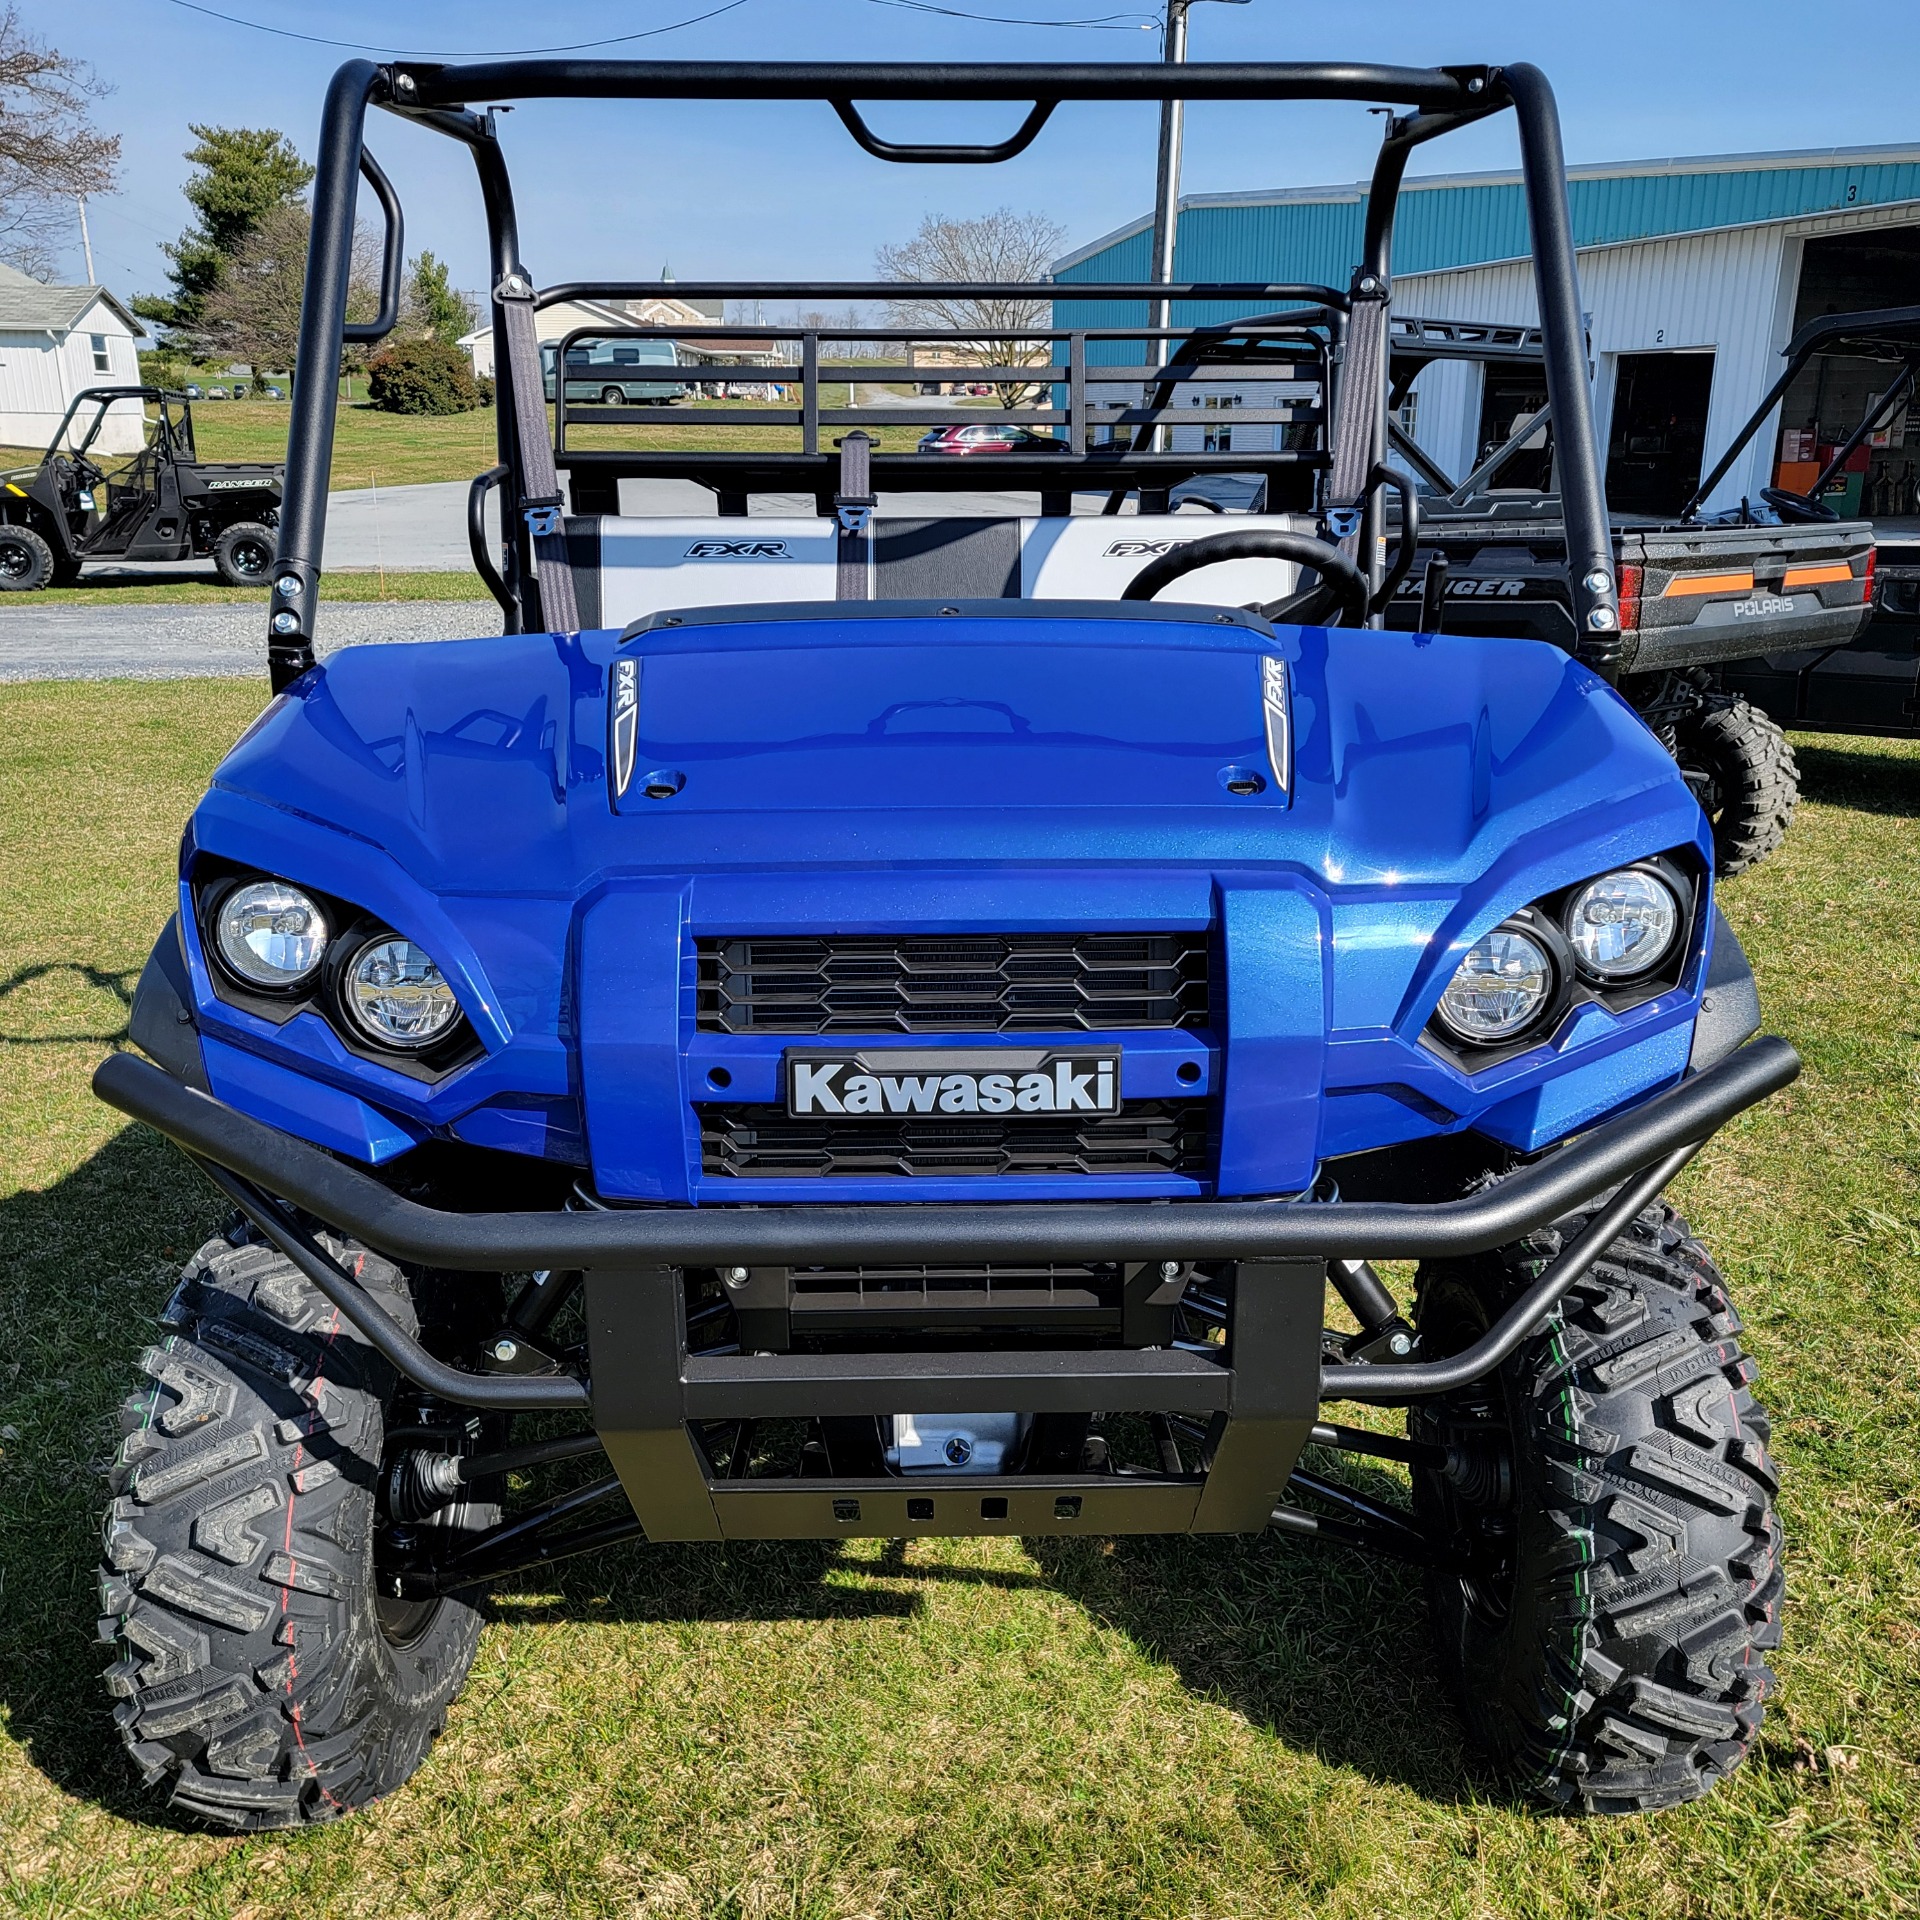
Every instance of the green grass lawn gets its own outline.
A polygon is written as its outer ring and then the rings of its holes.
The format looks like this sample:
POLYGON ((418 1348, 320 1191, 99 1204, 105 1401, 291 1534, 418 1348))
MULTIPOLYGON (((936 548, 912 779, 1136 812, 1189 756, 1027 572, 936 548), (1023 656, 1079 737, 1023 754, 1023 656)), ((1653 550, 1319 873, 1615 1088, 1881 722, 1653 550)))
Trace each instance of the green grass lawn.
MULTIPOLYGON (((359 404, 343 404, 337 411, 330 486, 335 491, 466 479, 495 464, 495 416, 491 408, 452 416, 399 416, 359 404)), ((701 424, 698 415, 721 409, 743 409, 756 403, 734 400, 684 403, 661 411, 659 422, 632 427, 572 426, 570 445, 654 449, 706 447, 742 451, 799 448, 798 427, 701 424)), ((282 461, 290 411, 285 404, 244 401, 199 404, 194 411, 196 450, 202 460, 235 462, 282 461)), ((910 451, 924 428, 884 425, 868 428, 884 451, 910 451)), ((823 404, 840 404, 830 384, 823 392, 823 404)))
MULTIPOLYGON (((0 596, 0 621, 53 605, 81 605, 104 609, 121 606, 156 604, 213 605, 266 604, 268 587, 235 587, 219 580, 209 562, 202 573, 185 579, 157 570, 129 576, 86 575, 77 586, 0 596)), ((473 572, 385 571, 360 569, 323 572, 320 589, 323 602, 486 601, 492 596, 473 572)))
POLYGON ((1846 1919, 1920 1911, 1920 1123, 1920 750, 1882 742, 1801 741, 1808 800, 1783 852, 1723 896, 1759 971, 1770 1022, 1807 1056, 1798 1086, 1729 1129, 1685 1177, 1678 1196, 1730 1274, 1778 1433, 1791 1595, 1778 1701, 1748 1767, 1705 1804, 1626 1822, 1570 1821, 1509 1798, 1463 1748, 1429 1653, 1414 1575, 1286 1541, 983 1541, 627 1549, 515 1583, 496 1598, 476 1669, 441 1743, 410 1788, 346 1824, 288 1837, 221 1839, 180 1829, 132 1791, 97 1679, 92 1572, 113 1410, 180 1264, 223 1211, 172 1150, 89 1099, 87 1073, 123 1030, 128 992, 170 902, 176 832, 215 761, 260 703, 252 682, 0 687, 0 1255, 0 1912, 40 1916, 617 1916, 661 1920, 1314 1916, 1316 1920, 1572 1915, 1638 1920, 1846 1919))

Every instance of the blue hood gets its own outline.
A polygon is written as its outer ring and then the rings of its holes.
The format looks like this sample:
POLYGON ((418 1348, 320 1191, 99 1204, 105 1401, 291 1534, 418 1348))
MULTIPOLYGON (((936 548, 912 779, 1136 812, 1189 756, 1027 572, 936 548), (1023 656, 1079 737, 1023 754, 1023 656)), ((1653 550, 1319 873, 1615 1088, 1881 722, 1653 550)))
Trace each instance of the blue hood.
POLYGON ((218 770, 216 788, 323 821, 378 845, 431 890, 571 892, 608 870, 706 871, 825 861, 1287 861, 1334 884, 1390 876, 1400 885, 1459 884, 1548 822, 1563 834, 1686 802, 1674 766, 1636 717, 1595 677, 1556 650, 1532 642, 1222 624, 1204 610, 1152 620, 1049 617, 834 619, 826 607, 804 620, 759 617, 648 631, 628 646, 640 666, 640 722, 633 781, 616 812, 608 784, 607 669, 619 646, 608 632, 347 649, 311 676, 218 770), (1272 766, 1262 707, 1262 656, 1286 660, 1292 769, 1272 766), (646 798, 647 774, 670 775, 671 798, 646 798))
MULTIPOLYGON (((1537 642, 1286 628, 1204 608, 1091 610, 1031 606, 937 611, 738 609, 659 623, 626 643, 610 632, 351 648, 304 678, 228 756, 188 830, 185 879, 204 855, 293 879, 420 939, 451 978, 484 1054, 431 1084, 351 1053, 317 1010, 274 1023, 222 1000, 200 951, 189 884, 184 923, 210 1080, 248 1110, 363 1159, 384 1159, 432 1133, 590 1164, 602 1195, 652 1200, 744 1198, 702 1161, 701 1103, 775 1101, 781 1040, 703 1029, 695 1013, 700 943, 741 937, 1212 930, 1222 996, 1205 1027, 1125 1037, 1126 1100, 1218 1100, 1217 1192, 1297 1192, 1324 1158, 1469 1124, 1529 1150, 1670 1079, 1684 1067, 1708 922, 1697 915, 1683 983, 1630 1010, 1582 1006, 1540 1047, 1472 1074, 1422 1043, 1425 1022, 1466 946, 1509 913, 1593 874, 1675 848, 1706 872, 1706 824, 1672 762, 1631 710, 1581 665, 1537 642), (631 742, 609 726, 614 680, 638 683, 631 742)), ((754 1198, 898 1198, 898 1181, 755 1182, 754 1198)), ((1193 1179, 1140 1175, 1099 1187, 1141 1197, 1199 1191, 1193 1179)), ((981 1181, 907 1182, 915 1199, 978 1197, 981 1181)))

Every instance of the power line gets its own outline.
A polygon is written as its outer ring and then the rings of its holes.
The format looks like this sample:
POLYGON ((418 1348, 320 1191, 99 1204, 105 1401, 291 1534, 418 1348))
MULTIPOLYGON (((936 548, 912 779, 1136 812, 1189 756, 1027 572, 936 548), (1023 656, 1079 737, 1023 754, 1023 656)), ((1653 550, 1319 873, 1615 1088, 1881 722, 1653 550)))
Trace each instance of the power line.
POLYGON ((1046 28, 1075 28, 1087 30, 1116 31, 1152 30, 1158 23, 1157 17, 1143 17, 1139 14, 1108 15, 1066 19, 1036 19, 1028 17, 990 15, 937 4, 930 0, 869 0, 869 3, 962 20, 1046 28))
POLYGON ((398 57, 491 59, 539 56, 618 45, 674 32, 733 11, 747 4, 747 0, 728 0, 704 13, 658 27, 583 42, 545 47, 493 50, 408 49, 311 35, 227 14, 193 0, 168 0, 168 4, 229 24, 301 42, 359 52, 383 52, 398 57))

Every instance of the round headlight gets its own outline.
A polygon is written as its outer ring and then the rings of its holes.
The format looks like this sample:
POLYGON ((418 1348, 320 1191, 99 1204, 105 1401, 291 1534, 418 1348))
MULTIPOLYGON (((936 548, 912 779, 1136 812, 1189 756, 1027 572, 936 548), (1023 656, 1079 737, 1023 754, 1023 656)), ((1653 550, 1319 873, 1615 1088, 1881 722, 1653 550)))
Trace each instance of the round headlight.
POLYGON ((448 1032, 461 1015, 452 990, 431 956, 410 940, 390 935, 370 942, 355 955, 342 987, 342 999, 352 1019, 371 1038, 385 1046, 406 1049, 425 1048, 448 1032))
POLYGON ((245 883, 229 893, 219 906, 215 931, 217 952, 225 966, 240 979, 263 988, 288 988, 309 977, 319 965, 330 934, 324 916, 314 900, 285 883, 270 880, 245 883))
POLYGON ((1679 931, 1680 909, 1673 890, 1655 874, 1638 868, 1613 872, 1582 886, 1570 900, 1564 920, 1569 941, 1581 970, 1601 982, 1631 979, 1652 969, 1671 949, 1679 931))
POLYGON ((1480 1045, 1497 1043, 1517 1035, 1538 1017, 1553 999, 1555 988, 1554 966, 1545 945, 1524 929, 1505 924, 1480 939, 1468 950, 1438 1003, 1437 1013, 1444 1026, 1461 1040, 1480 1045))

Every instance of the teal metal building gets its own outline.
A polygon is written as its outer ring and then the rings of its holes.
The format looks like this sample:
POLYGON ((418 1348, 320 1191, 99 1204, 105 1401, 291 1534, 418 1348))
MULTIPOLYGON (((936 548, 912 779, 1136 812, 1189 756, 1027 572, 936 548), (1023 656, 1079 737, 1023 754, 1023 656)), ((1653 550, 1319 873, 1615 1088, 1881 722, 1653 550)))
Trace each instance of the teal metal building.
MULTIPOLYGON (((1597 419, 1614 503, 1658 510, 1685 497, 1777 374, 1779 351, 1797 325, 1818 313, 1920 303, 1920 145, 1679 159, 1570 169, 1569 193, 1585 306, 1591 317, 1597 419)), ((1434 176, 1407 181, 1396 222, 1393 298, 1397 311, 1450 319, 1528 322, 1534 317, 1523 192, 1517 172, 1434 176)), ((1365 184, 1187 197, 1179 205, 1175 278, 1194 281, 1299 281, 1345 286, 1360 252, 1365 184)), ((1452 473, 1462 473, 1527 410, 1531 374, 1442 363, 1423 375, 1406 415, 1416 440, 1452 473)), ((1879 371, 1870 363, 1834 363, 1808 371, 1709 505, 1727 505, 1774 482, 1785 456, 1845 437, 1879 371)), ((1911 450, 1897 420, 1858 477, 1856 511, 1920 511, 1920 417, 1911 450)), ((1150 278, 1148 215, 1059 260, 1054 277, 1074 283, 1150 278)), ((1139 304, 1076 301, 1060 309, 1061 324, 1124 325, 1145 320, 1139 304)), ((1234 309, 1213 305, 1177 312, 1176 319, 1228 319, 1234 309)), ((1222 391, 1195 401, 1228 415, 1233 397, 1222 391)))

